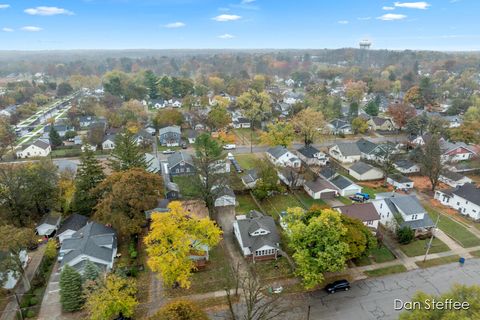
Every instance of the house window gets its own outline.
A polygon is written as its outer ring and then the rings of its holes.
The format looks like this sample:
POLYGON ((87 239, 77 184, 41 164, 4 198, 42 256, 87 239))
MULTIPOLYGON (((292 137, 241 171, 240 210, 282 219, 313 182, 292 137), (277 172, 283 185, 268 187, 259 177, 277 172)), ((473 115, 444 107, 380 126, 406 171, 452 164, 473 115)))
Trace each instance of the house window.
POLYGON ((457 202, 457 206, 461 205, 459 204, 461 203, 457 202))

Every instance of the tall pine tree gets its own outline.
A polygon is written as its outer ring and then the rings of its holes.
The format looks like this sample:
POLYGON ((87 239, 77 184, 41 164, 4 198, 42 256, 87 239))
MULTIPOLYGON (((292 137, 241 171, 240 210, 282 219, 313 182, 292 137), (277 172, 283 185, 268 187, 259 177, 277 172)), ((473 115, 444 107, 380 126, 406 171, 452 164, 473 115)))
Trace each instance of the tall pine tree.
POLYGON ((84 267, 83 280, 86 281, 90 280, 91 281, 95 281, 98 277, 100 273, 99 267, 89 260, 87 260, 84 267))
POLYGON ((49 136, 50 142, 54 149, 55 148, 61 146, 63 142, 59 134, 56 129, 55 130, 53 123, 50 127, 49 136))
POLYGON ((75 192, 72 207, 73 205, 73 211, 83 215, 90 215, 94 206, 96 205, 97 201, 96 195, 91 192, 97 185, 105 179, 102 167, 94 155, 94 152, 87 148, 81 157, 81 163, 78 170, 75 182, 75 192))
POLYGON ((124 130, 124 132, 116 136, 115 143, 115 147, 111 154, 110 167, 115 171, 126 171, 133 168, 141 168, 145 169, 149 166, 145 158, 145 154, 142 152, 140 147, 136 143, 134 135, 128 130, 124 130))
POLYGON ((65 265, 61 273, 60 278, 60 301, 62 305, 63 310, 68 312, 72 312, 77 311, 81 309, 84 303, 82 292, 82 278, 80 274, 74 269, 68 265, 65 265))

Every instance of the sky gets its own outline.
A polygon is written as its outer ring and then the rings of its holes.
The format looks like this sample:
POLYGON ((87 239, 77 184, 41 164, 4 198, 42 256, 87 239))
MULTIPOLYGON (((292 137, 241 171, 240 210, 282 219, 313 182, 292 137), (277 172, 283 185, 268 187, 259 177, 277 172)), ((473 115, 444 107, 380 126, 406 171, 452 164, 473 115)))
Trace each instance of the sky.
POLYGON ((479 18, 480 0, 383 1, 379 0, 171 0, 0 0, 0 50, 112 49, 252 49, 256 48, 293 49, 312 49, 357 47, 360 40, 367 39, 372 42, 372 49, 416 49, 455 51, 480 50, 480 23, 479 18))

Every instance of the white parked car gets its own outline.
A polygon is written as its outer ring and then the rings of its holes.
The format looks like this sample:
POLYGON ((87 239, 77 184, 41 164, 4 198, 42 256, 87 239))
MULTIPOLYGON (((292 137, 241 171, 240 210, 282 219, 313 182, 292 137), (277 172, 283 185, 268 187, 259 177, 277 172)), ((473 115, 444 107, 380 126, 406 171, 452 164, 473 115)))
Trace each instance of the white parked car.
POLYGON ((233 160, 234 158, 233 154, 229 152, 227 155, 227 160, 233 160))
POLYGON ((166 154, 171 154, 175 153, 175 151, 170 149, 166 149, 168 150, 165 150, 161 153, 166 154))
POLYGON ((227 144, 223 146, 223 149, 227 150, 231 150, 236 149, 236 145, 234 144, 227 144))

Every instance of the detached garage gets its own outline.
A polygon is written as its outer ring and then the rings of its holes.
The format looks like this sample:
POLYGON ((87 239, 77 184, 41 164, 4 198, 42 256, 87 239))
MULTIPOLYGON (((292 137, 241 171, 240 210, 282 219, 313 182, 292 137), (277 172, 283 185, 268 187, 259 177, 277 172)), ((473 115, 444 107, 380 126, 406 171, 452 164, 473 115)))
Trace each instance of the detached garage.
POLYGON ((352 165, 349 169, 349 174, 356 179, 360 181, 364 181, 379 180, 383 178, 383 172, 379 169, 373 166, 366 163, 360 161, 352 165))
POLYGON ((337 196, 338 192, 334 186, 329 182, 321 178, 317 178, 317 179, 313 181, 309 181, 304 184, 304 188, 307 193, 314 199, 331 199, 337 196))
POLYGON ((340 195, 343 196, 347 196, 354 195, 357 193, 361 193, 362 189, 362 187, 352 182, 352 181, 345 177, 340 175, 337 175, 337 176, 329 181, 340 191, 340 195))

